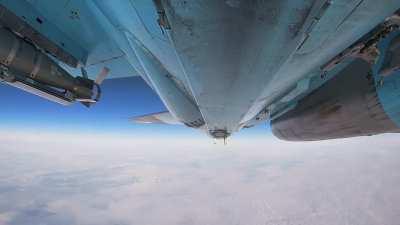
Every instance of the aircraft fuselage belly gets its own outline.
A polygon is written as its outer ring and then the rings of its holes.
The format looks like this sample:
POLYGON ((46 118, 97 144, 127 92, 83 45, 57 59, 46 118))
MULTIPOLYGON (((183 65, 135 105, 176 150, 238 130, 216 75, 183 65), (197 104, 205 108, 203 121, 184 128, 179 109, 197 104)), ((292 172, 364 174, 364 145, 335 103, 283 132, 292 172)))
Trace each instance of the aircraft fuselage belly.
MULTIPOLYGON (((380 24, 400 8, 400 0, 264 0, 228 0, 224 1, 206 0, 162 0, 144 1, 140 0, 90 1, 70 0, 64 6, 55 1, 0 0, 0 4, 22 18, 43 36, 48 38, 52 45, 62 48, 65 53, 87 69, 89 77, 104 68, 109 68, 110 78, 129 73, 141 75, 147 83, 155 90, 174 117, 181 123, 207 130, 210 135, 217 138, 224 138, 242 128, 254 125, 256 120, 266 120, 283 101, 292 104, 291 100, 312 89, 308 87, 307 79, 318 76, 323 72, 321 68, 380 24)), ((67 68, 71 74, 76 75, 76 69, 67 68)))
POLYGON ((388 16, 400 5, 399 1, 384 0, 384 3, 371 0, 357 1, 315 1, 311 0, 295 1, 209 1, 162 1, 171 30, 170 34, 183 70, 184 76, 191 92, 203 116, 209 131, 224 130, 230 133, 237 131, 247 121, 257 115, 260 111, 286 92, 301 79, 313 72, 360 38, 388 16))

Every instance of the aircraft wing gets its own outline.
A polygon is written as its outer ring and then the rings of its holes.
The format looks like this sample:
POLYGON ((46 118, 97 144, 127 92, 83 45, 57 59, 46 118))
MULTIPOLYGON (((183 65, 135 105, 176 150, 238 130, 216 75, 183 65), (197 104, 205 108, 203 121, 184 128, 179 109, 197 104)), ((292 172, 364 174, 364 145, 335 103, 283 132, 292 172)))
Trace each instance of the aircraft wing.
POLYGON ((344 0, 220 1, 208 0, 178 1, 160 0, 144 1, 62 0, 58 1, 0 0, 0 78, 2 82, 64 105, 80 102, 88 107, 101 100, 103 79, 139 76, 150 86, 164 104, 166 111, 133 118, 133 122, 148 123, 183 124, 190 128, 203 130, 211 137, 224 139, 236 132, 270 120, 273 133, 281 139, 296 141, 319 140, 369 135, 392 132, 400 132, 400 75, 400 0, 344 0))
POLYGON ((180 125, 184 125, 182 123, 176 120, 176 118, 167 111, 164 112, 154 113, 146 115, 140 116, 135 117, 131 118, 131 121, 136 123, 140 123, 159 124, 180 125))

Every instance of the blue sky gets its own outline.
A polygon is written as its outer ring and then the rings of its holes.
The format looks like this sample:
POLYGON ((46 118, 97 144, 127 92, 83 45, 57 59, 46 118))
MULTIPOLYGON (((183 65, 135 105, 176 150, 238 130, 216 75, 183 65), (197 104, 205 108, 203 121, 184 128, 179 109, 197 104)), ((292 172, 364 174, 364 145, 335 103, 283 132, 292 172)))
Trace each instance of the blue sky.
POLYGON ((165 110, 158 97, 137 78, 107 81, 104 86, 104 97, 100 103, 89 109, 79 104, 65 107, 1 84, 2 104, 0 116, 0 224, 10 225, 41 224, 89 225, 98 224, 162 224, 166 225, 185 224, 197 225, 204 224, 279 224, 395 224, 399 219, 397 207, 400 197, 399 183, 400 153, 398 149, 400 141, 396 135, 389 135, 311 142, 284 142, 272 137, 265 126, 244 130, 230 140, 227 145, 215 144, 204 134, 182 126, 140 125, 128 123, 129 117, 165 110))
MULTIPOLYGON (((158 96, 149 88, 141 78, 136 77, 106 80, 102 86, 102 98, 100 102, 88 109, 79 103, 66 107, 49 101, 4 84, 0 84, 0 92, 2 96, 0 116, 0 128, 7 129, 11 128, 21 130, 45 130, 59 132, 112 133, 143 135, 156 135, 160 136, 169 135, 189 135, 199 137, 204 137, 205 135, 197 131, 182 126, 160 125, 140 125, 129 122, 129 118, 136 116, 157 112, 164 111, 165 108, 158 96)), ((268 130, 265 125, 247 130, 241 132, 241 136, 268 135, 268 130)))

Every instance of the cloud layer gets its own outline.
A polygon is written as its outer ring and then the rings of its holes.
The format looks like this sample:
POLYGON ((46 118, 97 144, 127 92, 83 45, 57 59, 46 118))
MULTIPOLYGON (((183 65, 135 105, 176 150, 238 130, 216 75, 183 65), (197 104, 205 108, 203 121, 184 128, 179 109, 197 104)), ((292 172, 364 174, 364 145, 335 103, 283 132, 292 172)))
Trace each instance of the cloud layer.
POLYGON ((281 142, 271 138, 231 140, 227 146, 200 139, 141 138, 100 135, 35 133, 2 131, 0 135, 0 224, 119 224, 180 224, 184 225, 199 224, 261 224, 265 225, 314 224, 396 224, 400 217, 398 203, 400 199, 400 152, 398 148, 400 141, 396 135, 386 135, 374 137, 307 143, 281 142))

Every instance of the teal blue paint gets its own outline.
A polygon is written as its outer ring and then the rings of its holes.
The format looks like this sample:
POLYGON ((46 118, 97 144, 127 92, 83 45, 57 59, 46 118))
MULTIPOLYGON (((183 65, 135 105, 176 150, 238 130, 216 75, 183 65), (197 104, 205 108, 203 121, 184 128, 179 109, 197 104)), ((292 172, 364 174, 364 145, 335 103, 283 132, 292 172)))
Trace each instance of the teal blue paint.
POLYGON ((335 67, 329 71, 323 72, 322 70, 318 69, 307 78, 308 80, 307 88, 301 88, 301 92, 296 96, 288 102, 284 102, 280 101, 272 105, 274 106, 271 111, 271 115, 270 120, 272 120, 289 111, 297 105, 299 101, 310 94, 310 93, 319 88, 327 82, 338 74, 350 64, 355 60, 352 58, 346 58, 335 67))
MULTIPOLYGON (((84 66, 90 78, 94 79, 104 66, 109 68, 110 72, 107 78, 118 78, 139 75, 129 57, 123 50, 121 42, 114 34, 120 32, 103 14, 92 1, 72 0, 43 0, 39 1, 23 0, 0 0, 0 4, 4 6, 16 15, 21 18, 33 28, 59 47, 63 49, 79 61, 84 66), (37 22, 38 17, 42 23, 37 22)), ((61 64, 67 71, 76 76, 82 75, 80 68, 74 68, 61 64)), ((128 21, 131 20, 132 15, 118 11, 114 16, 128 21)), ((129 8, 130 4, 125 1, 112 1, 114 6, 129 8)), ((153 5, 152 1, 143 1, 143 5, 153 5)), ((155 18, 154 23, 157 23, 155 18)))
POLYGON ((379 74, 379 72, 382 67, 385 60, 385 53, 389 46, 392 40, 399 35, 400 35, 400 31, 396 31, 391 33, 383 39, 378 43, 378 48, 381 54, 376 63, 372 68, 372 72, 375 80, 375 84, 379 99, 384 110, 389 117, 395 123, 400 127, 400 71, 396 71, 389 75, 384 77, 379 74))
MULTIPOLYGON (((7 9, 11 10, 14 14, 21 18, 36 30, 48 38, 60 47, 78 59, 82 64, 86 63, 88 53, 83 47, 79 45, 69 37, 69 35, 65 33, 50 20, 39 12, 35 7, 28 2, 24 0, 0 0, 0 4, 4 5, 7 9)), ((56 1, 52 1, 56 6, 60 2, 56 1)))

